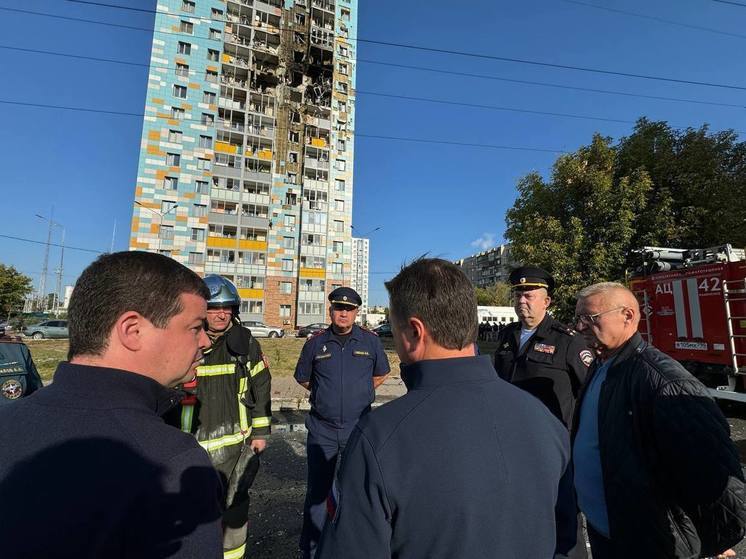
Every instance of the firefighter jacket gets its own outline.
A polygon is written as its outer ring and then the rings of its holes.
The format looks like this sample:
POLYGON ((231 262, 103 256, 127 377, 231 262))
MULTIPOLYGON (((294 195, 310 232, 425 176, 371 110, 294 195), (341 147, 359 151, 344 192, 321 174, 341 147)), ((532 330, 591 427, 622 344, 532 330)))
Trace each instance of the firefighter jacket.
POLYGON ((28 348, 25 344, 19 342, 0 340, 0 405, 27 396, 42 387, 42 381, 35 366, 28 348))
MULTIPOLYGON (((705 387, 676 361, 648 344, 636 333, 617 353, 601 387, 598 404, 598 440, 611 539, 611 559, 689 559, 716 555, 741 541, 746 523, 746 490, 737 448, 730 439, 729 424, 705 387)), ((573 421, 572 440, 576 439, 581 414, 580 410, 573 421)), ((578 410, 582 409, 584 391, 580 394, 578 410)), ((594 362, 589 380, 598 368, 594 362)))
POLYGON ((588 367, 593 359, 593 355, 586 345, 583 337, 547 314, 528 341, 519 350, 521 322, 515 322, 502 329, 498 336, 498 345, 495 355, 495 368, 500 377, 539 398, 557 418, 562 420, 569 429, 578 393, 585 380, 588 367))
POLYGON ((182 431, 193 433, 202 447, 210 453, 213 463, 220 464, 232 453, 231 448, 242 443, 250 437, 263 437, 269 435, 271 419, 271 381, 270 370, 263 356, 260 345, 247 329, 234 322, 228 331, 218 338, 204 354, 204 364, 197 368, 197 384, 194 393, 195 399, 188 397, 182 402, 180 422, 182 431))

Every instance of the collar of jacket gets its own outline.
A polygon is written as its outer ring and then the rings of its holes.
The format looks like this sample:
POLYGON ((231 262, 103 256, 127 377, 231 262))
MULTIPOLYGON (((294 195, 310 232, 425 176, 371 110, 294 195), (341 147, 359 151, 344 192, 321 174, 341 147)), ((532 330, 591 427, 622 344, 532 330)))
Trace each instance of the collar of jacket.
POLYGON ((408 390, 420 388, 432 388, 444 385, 476 381, 493 380, 497 377, 489 355, 419 361, 413 364, 401 366, 401 377, 408 390))
POLYGON ((535 335, 539 338, 543 338, 547 337, 549 330, 550 330, 554 320, 549 313, 546 313, 545 316, 536 328, 535 335))
POLYGON ((607 377, 612 375, 619 365, 624 362, 632 356, 640 353, 649 345, 643 339, 639 332, 636 332, 615 354, 610 357, 613 361, 613 362, 607 373, 607 377))
POLYGON ((156 381, 146 376, 132 372, 118 369, 80 365, 63 362, 58 365, 51 388, 75 399, 71 403, 77 407, 87 407, 95 409, 134 408, 146 409, 161 416, 178 403, 180 395, 178 391, 162 386, 156 381))
MULTIPOLYGON (((353 324, 352 330, 350 334, 350 339, 361 340, 362 338, 362 330, 357 324, 353 324)), ((326 342, 334 339, 335 334, 334 334, 332 324, 326 329, 325 333, 320 336, 324 342, 326 342)))

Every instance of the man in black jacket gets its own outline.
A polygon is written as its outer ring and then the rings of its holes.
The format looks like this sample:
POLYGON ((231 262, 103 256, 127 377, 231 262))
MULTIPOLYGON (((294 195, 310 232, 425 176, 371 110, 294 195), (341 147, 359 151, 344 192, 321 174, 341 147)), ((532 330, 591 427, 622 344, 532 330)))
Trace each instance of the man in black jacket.
POLYGON ((222 557, 220 483, 208 457, 193 437, 165 424, 160 416, 177 403, 178 392, 169 388, 194 377, 203 352, 211 344, 204 331, 208 290, 199 276, 170 258, 146 252, 123 252, 104 255, 86 269, 76 283, 69 307, 69 362, 60 363, 51 385, 0 409, 0 536, 2 559, 40 558, 117 559, 218 559, 222 557))
POLYGON ((586 516, 593 559, 649 558, 654 559, 693 558, 718 554, 740 541, 746 519, 744 481, 736 448, 729 438, 729 425, 703 385, 677 362, 646 343, 637 332, 640 314, 638 301, 628 289, 618 283, 601 283, 586 288, 579 293, 576 311, 576 327, 598 354, 580 398, 572 429, 575 484, 579 507, 586 516))
POLYGON ((477 331, 475 289, 461 270, 451 263, 438 259, 420 259, 408 266, 385 285, 389 291, 393 341, 402 363, 402 377, 409 392, 362 417, 351 435, 330 499, 331 519, 326 523, 317 557, 350 559, 377 558, 421 559, 554 557, 555 552, 565 553, 575 544, 576 512, 568 470, 570 438, 565 427, 536 398, 496 377, 488 356, 474 356, 477 331))

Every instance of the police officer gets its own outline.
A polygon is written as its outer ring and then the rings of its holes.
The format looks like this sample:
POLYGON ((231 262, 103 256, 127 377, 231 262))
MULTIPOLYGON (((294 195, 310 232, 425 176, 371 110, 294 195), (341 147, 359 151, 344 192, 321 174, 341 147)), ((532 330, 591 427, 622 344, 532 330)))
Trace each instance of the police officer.
POLYGON ((182 430, 194 434, 200 444, 208 453, 223 482, 226 492, 225 512, 223 517, 224 539, 224 559, 244 558, 246 552, 249 500, 248 492, 259 469, 259 454, 264 451, 271 421, 271 380, 270 371, 258 341, 241 324, 238 316, 241 301, 238 291, 230 281, 218 275, 208 275, 204 279, 211 296, 207 304, 207 333, 213 345, 204 352, 204 364, 198 367, 196 379, 184 386, 187 396, 181 403, 179 424, 182 430))
MULTIPOLYGON (((507 326, 498 333, 495 367, 499 376, 537 397, 569 430, 579 390, 585 381, 588 368, 594 357, 582 336, 553 318, 547 313, 555 283, 553 277, 546 271, 537 267, 528 266, 517 268, 509 276, 515 307, 519 320, 507 326)), ((568 555, 575 559, 587 557, 583 534, 579 523, 577 544, 568 555)))
POLYGON ((19 340, 8 337, 0 336, 0 405, 13 401, 30 394, 42 387, 42 381, 33 361, 28 347, 19 340))
POLYGON ((304 557, 313 558, 326 518, 326 500, 332 485, 337 459, 341 453, 353 428, 361 416, 368 412, 375 397, 375 390, 385 379, 391 369, 382 345, 377 335, 356 325, 355 320, 362 301, 357 292, 348 287, 339 287, 329 294, 331 326, 307 341, 303 348, 295 370, 295 380, 310 391, 311 411, 305 422, 308 430, 307 445, 308 473, 303 526, 300 545, 304 557))

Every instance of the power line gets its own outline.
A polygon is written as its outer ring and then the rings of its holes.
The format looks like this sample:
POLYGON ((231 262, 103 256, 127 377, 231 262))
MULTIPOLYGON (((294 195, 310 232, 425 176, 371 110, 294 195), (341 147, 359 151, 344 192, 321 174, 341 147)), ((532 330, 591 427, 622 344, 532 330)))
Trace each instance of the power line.
MULTIPOLYGON (((355 137, 392 140, 399 141, 462 146, 465 147, 477 147, 491 149, 507 150, 528 151, 550 153, 564 153, 565 150, 516 146, 486 144, 459 142, 421 138, 409 138, 401 137, 363 134, 355 132, 355 137)), ((42 108, 108 114, 124 116, 144 117, 149 115, 121 111, 117 111, 57 105, 21 102, 0 99, 0 103, 38 108, 42 108)))
POLYGON ((610 90, 563 85, 554 83, 506 78, 490 75, 453 71, 436 68, 412 65, 408 65, 365 59, 357 59, 357 63, 362 63, 437 73, 480 79, 490 80, 529 85, 595 93, 633 97, 676 102, 708 105, 744 109, 746 105, 706 101, 683 98, 639 94, 610 90))
POLYGON ((746 8, 746 4, 728 0, 713 0, 714 2, 741 7, 742 7, 746 8))
MULTIPOLYGON (((625 124, 634 124, 635 120, 630 120, 604 117, 528 109, 463 102, 448 100, 390 94, 360 90, 356 90, 356 95, 366 95, 420 102, 425 102, 488 110, 548 116, 625 124)), ((71 58, 102 63, 120 64, 141 67, 150 67, 156 69, 176 69, 176 67, 162 66, 152 66, 147 64, 115 59, 103 58, 65 53, 0 45, 0 49, 4 49, 28 53, 71 58)), ((184 121, 202 121, 199 119, 180 119, 184 121)), ((159 118, 171 118, 169 117, 157 117, 157 115, 147 115, 159 118)), ((138 116, 133 113, 128 114, 132 116, 138 116)), ((682 129, 687 127, 677 127, 682 129)))
POLYGON ((746 39, 746 35, 734 33, 712 28, 679 22, 674 21, 654 16, 603 6, 593 4, 577 0, 560 0, 566 3, 573 4, 618 14, 640 18, 679 27, 701 31, 742 39, 746 39))
POLYGON ((63 245, 55 243, 48 243, 44 241, 39 241, 31 239, 23 238, 15 236, 0 234, 0 238, 4 238, 36 244, 45 245, 49 244, 49 246, 60 247, 64 248, 67 250, 75 250, 99 254, 103 254, 105 252, 98 250, 71 246, 67 245, 63 245))
MULTIPOLYGON (((746 86, 694 80, 689 80, 644 74, 565 64, 550 63, 543 61, 501 56, 484 53, 451 50, 410 44, 359 38, 345 38, 350 42, 355 41, 384 46, 414 50, 439 54, 444 54, 534 66, 586 72, 604 75, 610 75, 688 85, 693 85, 742 91, 746 91, 746 86)), ((49 14, 6 8, 1 8, 7 10, 54 17, 62 17, 49 14)), ((118 27, 133 28, 132 26, 126 26, 91 20, 86 20, 87 22, 118 27)), ((155 29, 136 28, 135 29, 155 32, 155 29)), ((78 20, 78 18, 63 17, 62 19, 78 20)), ((108 5, 106 7, 121 8, 117 5, 108 5)))

